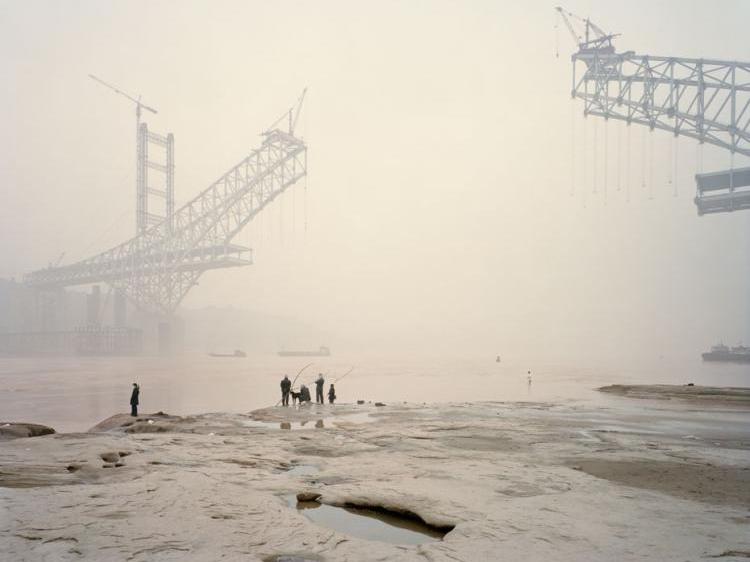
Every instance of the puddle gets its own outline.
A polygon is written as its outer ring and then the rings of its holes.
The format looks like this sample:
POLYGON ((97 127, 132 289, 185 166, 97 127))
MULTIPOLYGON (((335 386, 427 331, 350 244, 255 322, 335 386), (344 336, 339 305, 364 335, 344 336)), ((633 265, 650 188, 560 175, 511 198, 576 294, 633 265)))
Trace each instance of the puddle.
POLYGON ((369 413, 364 412, 332 417, 326 417, 315 420, 291 421, 278 421, 274 422, 255 420, 243 420, 242 425, 246 427, 269 429, 293 430, 308 429, 319 429, 327 427, 334 427, 340 424, 353 423, 366 423, 376 421, 369 413))
POLYGON ((286 474, 291 475, 302 476, 306 476, 316 474, 319 472, 318 466, 301 464, 299 465, 294 465, 293 467, 286 471, 286 474))
POLYGON ((420 521, 388 512, 370 508, 330 506, 316 502, 297 502, 295 495, 289 495, 287 500, 290 507, 294 507, 311 521, 319 525, 362 539, 401 545, 415 545, 441 541, 449 530, 443 532, 431 527, 420 521))

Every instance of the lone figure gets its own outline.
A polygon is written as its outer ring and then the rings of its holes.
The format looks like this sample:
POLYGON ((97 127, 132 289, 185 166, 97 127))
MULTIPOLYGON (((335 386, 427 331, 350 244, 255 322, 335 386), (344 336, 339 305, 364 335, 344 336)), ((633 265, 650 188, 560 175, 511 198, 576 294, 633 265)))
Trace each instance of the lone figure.
POLYGON ((282 395, 282 406, 289 406, 289 396, 291 388, 291 382, 286 374, 280 384, 282 395))
POLYGON ((319 373, 319 378, 315 381, 316 387, 316 403, 324 404, 324 395, 323 391, 324 383, 324 379, 322 373, 319 373))
POLYGON ((132 386, 133 388, 130 400, 131 410, 131 416, 135 417, 139 416, 137 411, 139 403, 139 394, 140 390, 138 384, 134 382, 132 386))
POLYGON ((328 394, 329 404, 333 404, 336 398, 335 390, 334 388, 334 384, 331 384, 329 388, 328 394))

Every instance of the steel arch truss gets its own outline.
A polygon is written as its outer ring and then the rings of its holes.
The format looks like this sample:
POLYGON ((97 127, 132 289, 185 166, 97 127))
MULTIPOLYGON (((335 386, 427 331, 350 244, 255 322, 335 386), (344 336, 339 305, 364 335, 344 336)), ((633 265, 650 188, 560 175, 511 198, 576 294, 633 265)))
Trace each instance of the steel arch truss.
POLYGON ((641 55, 632 52, 620 53, 609 53, 592 49, 573 54, 573 81, 572 96, 584 100, 584 114, 621 120, 671 132, 675 135, 682 135, 750 157, 750 63, 641 55), (578 61, 584 63, 583 74, 577 76, 578 61))
POLYGON ((125 291, 131 301, 142 310, 162 315, 171 314, 205 270, 252 264, 251 250, 231 244, 232 239, 265 207, 288 188, 306 175, 306 144, 300 139, 277 128, 265 133, 262 145, 196 197, 174 213, 171 218, 163 221, 130 240, 98 255, 71 265, 38 270, 26 276, 25 281, 32 286, 47 288, 106 282, 125 291))

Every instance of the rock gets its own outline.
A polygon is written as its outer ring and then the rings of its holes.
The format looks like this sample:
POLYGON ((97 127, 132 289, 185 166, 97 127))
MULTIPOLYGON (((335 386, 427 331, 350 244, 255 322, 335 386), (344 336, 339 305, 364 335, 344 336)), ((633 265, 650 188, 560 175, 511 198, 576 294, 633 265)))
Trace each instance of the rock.
POLYGON ((69 472, 74 472, 78 471, 81 467, 81 465, 77 464, 71 464, 67 466, 66 469, 69 472))
POLYGON ((320 493, 309 491, 305 491, 297 493, 296 498, 298 502, 310 502, 317 501, 321 497, 320 493))
POLYGON ((116 467, 116 468, 118 467, 122 467, 126 465, 122 462, 118 462, 113 465, 116 467))
POLYGON ((50 427, 38 424, 10 422, 0 422, 0 439, 12 439, 34 437, 52 434, 56 431, 50 427))
POLYGON ((291 430, 291 423, 289 422, 281 422, 280 424, 280 428, 286 430, 291 430))
POLYGON ((357 400, 357 403, 358 405, 362 405, 366 402, 363 400, 357 400))
POLYGON ((382 407, 386 406, 386 404, 381 402, 376 402, 375 405, 377 407, 382 407))
POLYGON ((99 455, 102 460, 107 463, 114 463, 119 461, 120 457, 119 453, 115 452, 106 452, 99 455))
POLYGON ((106 463, 102 465, 102 468, 114 468, 115 466, 115 464, 113 463, 106 463))
POLYGON ((152 423, 142 422, 138 422, 125 429, 125 433, 156 433, 173 431, 175 427, 170 424, 160 423, 154 423, 153 420, 148 420, 152 423))
POLYGON ((130 455, 131 453, 132 452, 124 451, 119 451, 118 453, 120 457, 125 457, 130 455))
POLYGON ((313 554, 274 554, 273 556, 269 556, 263 559, 263 562, 321 562, 323 559, 313 554))

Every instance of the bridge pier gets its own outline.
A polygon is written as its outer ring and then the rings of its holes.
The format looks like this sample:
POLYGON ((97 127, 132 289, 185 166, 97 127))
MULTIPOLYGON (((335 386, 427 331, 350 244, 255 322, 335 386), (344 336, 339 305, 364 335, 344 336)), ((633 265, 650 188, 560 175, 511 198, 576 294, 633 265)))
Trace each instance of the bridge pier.
POLYGON ((183 321, 175 316, 159 321, 158 326, 158 334, 157 338, 158 344, 158 353, 161 355, 167 355, 178 354, 182 352, 184 348, 184 338, 185 326, 183 321))

